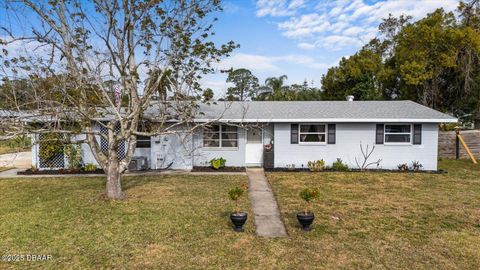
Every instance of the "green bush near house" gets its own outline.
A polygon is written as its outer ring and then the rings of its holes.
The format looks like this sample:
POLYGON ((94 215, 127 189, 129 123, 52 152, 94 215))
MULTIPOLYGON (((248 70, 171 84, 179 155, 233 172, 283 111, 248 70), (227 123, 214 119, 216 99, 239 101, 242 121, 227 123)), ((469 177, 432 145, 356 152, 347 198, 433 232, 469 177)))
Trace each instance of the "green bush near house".
POLYGON ((308 162, 307 165, 310 171, 314 172, 323 171, 325 168, 325 162, 322 158, 321 160, 317 160, 311 161, 308 162))
POLYGON ((64 150, 66 156, 68 160, 68 168, 71 169, 80 169, 83 163, 80 146, 75 144, 69 144, 67 145, 66 145, 64 150))
POLYGON ((85 172, 92 172, 96 170, 97 168, 97 166, 95 164, 91 163, 87 163, 84 167, 85 172))
POLYGON ((222 157, 218 158, 215 158, 210 161, 211 166, 213 169, 218 170, 221 168, 225 167, 226 161, 227 160, 222 157))
POLYGON ((343 159, 338 158, 337 159, 332 165, 332 170, 337 171, 348 171, 349 169, 348 165, 341 160, 343 159))

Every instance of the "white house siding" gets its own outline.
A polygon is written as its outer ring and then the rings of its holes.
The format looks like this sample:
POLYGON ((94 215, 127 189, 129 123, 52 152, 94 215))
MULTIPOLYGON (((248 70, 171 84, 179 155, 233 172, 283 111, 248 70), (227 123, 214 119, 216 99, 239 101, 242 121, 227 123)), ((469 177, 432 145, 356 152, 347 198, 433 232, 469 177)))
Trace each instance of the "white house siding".
MULTIPOLYGON (((178 133, 151 137, 151 148, 136 148, 133 157, 147 157, 148 165, 150 169, 163 169, 170 165, 170 169, 192 169, 192 142, 191 135, 180 132, 178 133)), ((82 155, 85 164, 89 162, 98 165, 92 153, 88 144, 82 144, 82 155)), ((100 143, 100 138, 98 135, 97 139, 100 143)), ((178 127, 177 130, 181 130, 182 127, 178 127)))
MULTIPOLYGON (((94 156, 88 143, 82 143, 81 146, 82 159, 84 164, 93 164, 99 167, 99 165, 94 156)), ((86 137, 86 135, 79 135, 78 138, 81 139, 85 139, 86 137)), ((98 137, 97 135, 97 140, 100 141, 99 135, 98 137)))
POLYGON ((33 134, 29 137, 31 137, 32 147, 31 145, 32 161, 31 167, 38 168, 39 166, 39 160, 38 162, 39 154, 39 149, 37 141, 37 137, 38 135, 33 134))
POLYGON ((329 167, 339 157, 352 168, 357 168, 355 157, 359 160, 363 160, 360 148, 360 141, 365 148, 368 144, 370 149, 375 145, 375 149, 369 160, 374 161, 381 159, 380 168, 387 169, 397 169, 398 164, 405 163, 411 165, 412 161, 419 161, 425 170, 437 170, 437 152, 438 130, 437 124, 422 124, 422 145, 376 145, 375 142, 376 123, 336 123, 336 144, 314 145, 290 144, 290 123, 275 123, 274 128, 274 140, 275 144, 274 167, 285 167, 290 164, 294 164, 297 168, 306 167, 309 161, 323 159, 329 167))
POLYGON ((151 153, 150 157, 152 169, 191 169, 193 165, 192 163, 193 143, 191 134, 185 133, 177 133, 173 134, 152 137, 151 149, 151 153))

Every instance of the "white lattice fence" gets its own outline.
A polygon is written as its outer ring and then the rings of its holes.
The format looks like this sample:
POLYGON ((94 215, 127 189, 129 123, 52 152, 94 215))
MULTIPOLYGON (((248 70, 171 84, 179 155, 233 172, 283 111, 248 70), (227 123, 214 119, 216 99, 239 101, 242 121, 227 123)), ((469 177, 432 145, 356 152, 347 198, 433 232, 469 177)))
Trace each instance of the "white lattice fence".
MULTIPOLYGON (((126 145, 125 140, 121 140, 119 143, 117 150, 118 160, 122 160, 125 158, 126 152, 126 145)), ((100 142, 101 151, 105 154, 109 153, 108 152, 108 140, 107 140, 103 137, 101 137, 100 142)), ((108 130, 106 127, 102 126, 101 125, 100 130, 102 134, 108 134, 108 130)), ((115 129, 115 132, 118 134, 120 131, 120 127, 118 124, 115 129)))
POLYGON ((55 168, 65 168, 65 159, 64 148, 62 144, 58 141, 52 139, 50 134, 38 134, 39 144, 39 162, 38 166, 40 169, 55 168))

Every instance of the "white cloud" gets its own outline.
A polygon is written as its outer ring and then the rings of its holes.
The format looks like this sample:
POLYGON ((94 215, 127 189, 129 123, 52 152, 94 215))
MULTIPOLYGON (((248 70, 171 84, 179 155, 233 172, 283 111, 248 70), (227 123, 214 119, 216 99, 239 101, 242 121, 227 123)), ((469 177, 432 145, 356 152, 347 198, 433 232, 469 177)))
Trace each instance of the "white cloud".
POLYGON ((257 16, 287 17, 277 22, 278 28, 283 35, 298 42, 297 46, 302 49, 325 48, 333 50, 340 50, 347 47, 358 47, 366 43, 378 33, 377 29, 380 22, 390 14, 397 17, 403 14, 412 16, 413 20, 417 20, 439 8, 444 8, 447 12, 455 10, 458 4, 458 0, 444 0, 440 1, 430 0, 418 0, 414 1, 400 0, 372 1, 362 0, 345 0, 316 2, 294 1, 289 3, 285 0, 270 1, 266 0, 259 0, 257 4, 257 16), (300 13, 307 9, 308 13, 300 13))
POLYGON ((345 35, 353 36, 361 32, 363 32, 364 29, 360 27, 356 26, 351 26, 353 27, 349 27, 349 28, 344 30, 343 33, 345 35))
POLYGON ((293 10, 304 6, 305 1, 303 0, 292 0, 288 6, 288 9, 293 10))
POLYGON ((256 4, 257 12, 256 10, 256 15, 259 17, 269 16, 276 17, 289 16, 295 14, 298 9, 304 7, 304 0, 294 0, 290 1, 284 0, 258 0, 256 4))
POLYGON ((278 27, 283 30, 284 30, 283 35, 290 37, 304 37, 309 36, 315 33, 319 33, 325 31, 330 25, 325 15, 319 15, 315 13, 307 14, 298 17, 294 17, 289 20, 279 24, 278 27))

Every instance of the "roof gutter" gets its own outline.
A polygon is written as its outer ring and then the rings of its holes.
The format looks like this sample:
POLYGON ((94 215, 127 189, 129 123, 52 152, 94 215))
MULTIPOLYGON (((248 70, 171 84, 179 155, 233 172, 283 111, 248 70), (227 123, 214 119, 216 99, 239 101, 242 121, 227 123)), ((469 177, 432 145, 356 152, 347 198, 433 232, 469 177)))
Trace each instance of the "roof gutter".
MULTIPOLYGON (((293 122, 304 123, 318 122, 325 123, 414 123, 458 123, 458 118, 440 119, 428 119, 400 118, 396 119, 386 118, 356 119, 352 118, 315 118, 307 119, 309 118, 291 119, 246 119, 219 119, 215 122, 222 122, 226 123, 230 122, 234 123, 249 122, 255 122, 270 123, 268 122, 283 123, 293 122)), ((194 122, 209 122, 215 119, 195 119, 194 122)))

